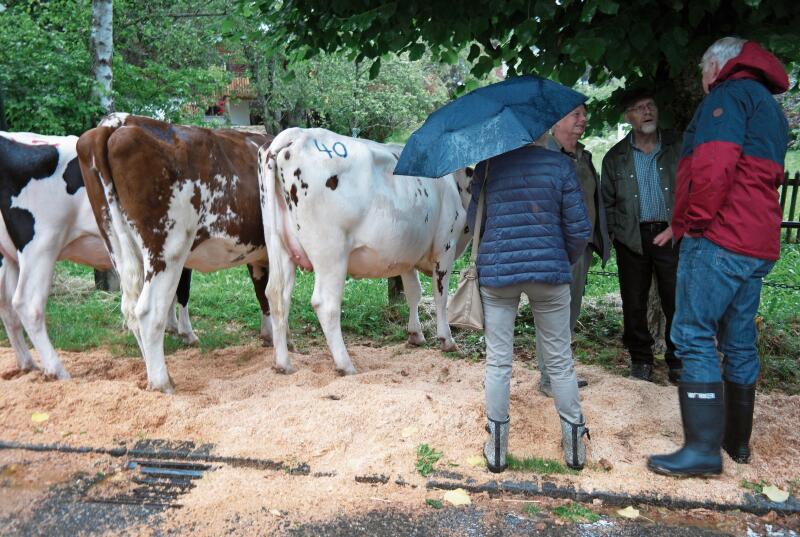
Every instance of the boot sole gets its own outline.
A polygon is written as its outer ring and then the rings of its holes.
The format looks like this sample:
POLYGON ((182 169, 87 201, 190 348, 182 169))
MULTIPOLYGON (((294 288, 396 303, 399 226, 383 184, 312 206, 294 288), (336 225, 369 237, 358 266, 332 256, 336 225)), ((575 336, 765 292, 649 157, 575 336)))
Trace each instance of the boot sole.
POLYGON ((507 465, 500 467, 501 468, 490 466, 487 462, 487 469, 492 473, 493 473, 497 474, 502 473, 507 469, 507 465))
POLYGON ((726 446, 723 445, 723 449, 730 457, 733 461, 739 464, 749 464, 750 460, 750 453, 746 456, 742 456, 737 453, 733 450, 729 450, 726 446))
POLYGON ((676 472, 653 464, 648 461, 647 468, 657 474, 675 477, 714 477, 722 474, 722 468, 718 469, 690 472, 676 472))

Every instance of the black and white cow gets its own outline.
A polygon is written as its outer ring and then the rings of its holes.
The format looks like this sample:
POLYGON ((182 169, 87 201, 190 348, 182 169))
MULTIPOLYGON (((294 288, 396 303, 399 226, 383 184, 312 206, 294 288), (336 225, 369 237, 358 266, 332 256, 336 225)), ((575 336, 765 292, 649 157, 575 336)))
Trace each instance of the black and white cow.
MULTIPOLYGON (((77 136, 46 136, 30 133, 10 133, 0 131, 0 267, 0 313, 10 342, 15 351, 19 371, 26 371, 35 367, 23 335, 23 326, 38 353, 45 376, 66 380, 69 376, 47 334, 45 323, 45 310, 56 260, 66 259, 100 269, 111 269, 111 261, 98 229, 86 192, 76 153, 77 136)), ((174 306, 168 316, 168 323, 186 343, 196 343, 197 339, 192 330, 187 308, 191 271, 185 270, 178 291, 180 317, 176 319, 174 306)))

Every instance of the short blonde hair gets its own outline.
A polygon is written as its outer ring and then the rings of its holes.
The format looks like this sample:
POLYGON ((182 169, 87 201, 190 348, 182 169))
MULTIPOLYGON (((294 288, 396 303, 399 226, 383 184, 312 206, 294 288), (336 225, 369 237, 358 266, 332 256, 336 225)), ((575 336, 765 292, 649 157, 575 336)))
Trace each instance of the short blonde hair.
POLYGON ((716 61, 720 69, 731 59, 739 55, 743 47, 747 40, 736 37, 725 37, 718 40, 709 47, 704 53, 700 64, 702 69, 705 70, 711 61, 716 61))

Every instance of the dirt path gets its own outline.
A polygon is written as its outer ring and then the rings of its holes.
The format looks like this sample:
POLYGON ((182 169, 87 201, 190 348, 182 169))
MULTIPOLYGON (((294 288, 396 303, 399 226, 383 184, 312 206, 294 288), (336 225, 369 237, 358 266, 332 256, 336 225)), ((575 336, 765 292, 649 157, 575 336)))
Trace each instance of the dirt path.
MULTIPOLYGON (((415 472, 416 447, 423 442, 445 453, 437 467, 483 482, 494 478, 484 469, 470 466, 467 460, 479 454, 483 435, 483 365, 445 358, 438 351, 397 346, 386 348, 350 347, 359 375, 338 377, 326 349, 291 357, 298 372, 287 377, 272 370, 273 350, 256 347, 236 347, 201 355, 197 349, 181 350, 167 359, 178 392, 172 396, 145 391, 146 378, 142 359, 114 358, 106 351, 61 354, 73 380, 47 383, 36 372, 0 381, 0 440, 44 444, 54 443, 98 447, 131 446, 144 439, 168 439, 215 445, 215 455, 271 459, 291 464, 306 463, 318 477, 269 472, 254 479, 251 470, 231 468, 209 473, 180 501, 184 508, 170 515, 171 523, 183 528, 201 518, 218 522, 219 531, 232 516, 265 520, 263 529, 301 512, 305 521, 324 520, 347 513, 363 513, 385 504, 418 510, 426 498, 442 495, 425 489, 425 479, 415 472), (390 484, 379 489, 354 482, 356 476, 380 474, 390 477, 390 484), (48 420, 37 424, 31 420, 33 412, 48 413, 48 420), (393 485, 399 477, 408 485, 393 485), (262 514, 273 513, 273 522, 262 514)), ((721 478, 677 480, 651 474, 644 467, 646 455, 676 448, 682 441, 676 389, 617 377, 591 366, 578 366, 579 374, 591 382, 581 393, 591 435, 589 466, 578 476, 554 476, 551 480, 559 484, 574 484, 587 491, 598 489, 629 493, 656 493, 689 499, 739 502, 742 496, 741 480, 766 481, 783 487, 800 476, 796 463, 800 460, 800 396, 758 394, 752 464, 740 466, 725 458, 725 472, 721 478), (601 467, 599 460, 610 462, 611 469, 601 467)), ((517 456, 561 460, 558 420, 552 402, 537 392, 538 373, 516 365, 512 382, 510 451, 517 456)), ((13 501, 0 501, 0 516, 25 508, 20 495, 13 501)), ((14 367, 12 349, 1 348, 0 372, 14 367)), ((503 478, 525 480, 525 474, 508 473, 503 478)), ((0 451, 0 466, 9 459, 8 452, 0 451)))

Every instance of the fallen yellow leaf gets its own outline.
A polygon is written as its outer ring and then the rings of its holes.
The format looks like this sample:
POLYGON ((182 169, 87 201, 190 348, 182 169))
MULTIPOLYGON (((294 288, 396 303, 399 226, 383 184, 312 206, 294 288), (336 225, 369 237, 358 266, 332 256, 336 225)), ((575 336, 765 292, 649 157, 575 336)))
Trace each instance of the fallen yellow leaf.
POLYGON ((773 485, 763 487, 762 493, 772 502, 781 503, 785 502, 789 496, 789 492, 781 489, 773 485))
POLYGON ((466 460, 466 464, 469 466, 478 468, 485 467, 486 463, 484 457, 478 455, 475 456, 470 457, 466 460))
POLYGON ((283 516, 281 512, 279 510, 275 509, 270 509, 269 512, 274 516, 281 517, 283 516))
POLYGON ((637 519, 640 515, 639 511, 632 506, 630 506, 623 509, 618 510, 617 513, 620 516, 629 519, 637 519))
POLYGON ((49 414, 42 412, 33 412, 31 416, 31 421, 34 423, 42 423, 48 420, 49 420, 49 414))
POLYGON ((458 488, 450 491, 444 494, 443 500, 455 506, 466 505, 470 505, 471 501, 469 495, 463 488, 458 488))

